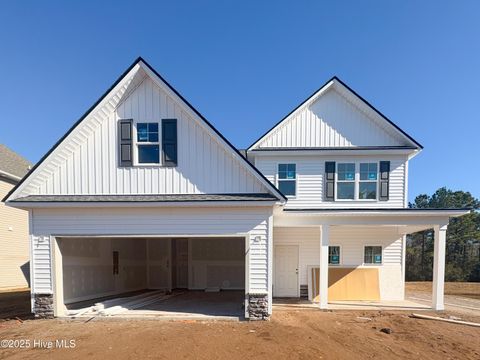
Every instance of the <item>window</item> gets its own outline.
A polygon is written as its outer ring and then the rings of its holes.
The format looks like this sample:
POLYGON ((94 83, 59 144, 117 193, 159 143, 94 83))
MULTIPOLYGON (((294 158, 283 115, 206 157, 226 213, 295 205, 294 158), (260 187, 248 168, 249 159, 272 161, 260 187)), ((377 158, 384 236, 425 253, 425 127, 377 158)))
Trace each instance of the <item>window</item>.
POLYGON ((330 265, 339 265, 340 263, 340 246, 329 246, 329 259, 328 261, 330 265))
POLYGON ((380 246, 365 246, 364 251, 364 263, 367 264, 382 264, 382 247, 380 246))
POLYGON ((358 199, 371 199, 375 200, 377 197, 377 190, 378 168, 377 163, 360 163, 360 173, 359 190, 359 194, 358 199))
POLYGON ((346 199, 353 200, 355 197, 355 163, 339 163, 337 169, 337 199, 346 199))
POLYGON ((296 164, 278 164, 278 188, 284 195, 289 196, 296 196, 296 164))
POLYGON ((158 123, 137 123, 137 139, 138 161, 139 164, 158 164, 160 161, 159 142, 158 123))

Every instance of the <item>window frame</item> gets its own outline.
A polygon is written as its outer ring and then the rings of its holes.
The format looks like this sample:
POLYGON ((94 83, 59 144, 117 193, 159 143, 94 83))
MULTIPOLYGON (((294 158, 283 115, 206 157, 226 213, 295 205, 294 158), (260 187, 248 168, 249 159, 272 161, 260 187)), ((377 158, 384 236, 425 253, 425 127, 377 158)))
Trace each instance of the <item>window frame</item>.
POLYGON ((370 162, 359 162, 358 165, 358 200, 363 201, 378 201, 379 197, 379 162, 377 161, 372 161, 370 162), (362 183, 375 183, 376 185, 376 190, 375 195, 376 195, 374 199, 361 199, 360 196, 360 184, 362 183), (362 164, 366 164, 368 165, 372 164, 376 164, 376 179, 374 180, 362 180, 361 177, 361 166, 362 164))
POLYGON ((328 248, 329 248, 328 257, 328 266, 342 266, 343 264, 343 259, 342 254, 343 256, 342 247, 341 245, 334 244, 330 244, 328 248), (330 247, 338 247, 339 249, 339 262, 338 264, 334 264, 330 263, 330 247))
POLYGON ((276 165, 276 172, 275 179, 276 177, 276 182, 275 184, 278 189, 280 189, 279 184, 280 181, 286 181, 295 182, 295 195, 289 195, 283 194, 288 198, 293 199, 297 197, 298 185, 298 181, 297 183, 298 177, 298 164, 295 162, 281 161, 283 162, 277 162, 276 165), (279 165, 295 165, 295 179, 280 179, 279 176, 279 165))
POLYGON ((138 167, 154 167, 163 166, 162 161, 162 157, 161 134, 161 122, 157 121, 147 121, 149 120, 141 121, 136 121, 135 119, 134 124, 132 131, 133 143, 133 166, 138 167), (158 127, 158 142, 152 142, 148 141, 144 142, 138 142, 138 134, 137 130, 138 124, 149 124, 154 122, 158 127), (143 163, 139 162, 139 145, 158 145, 159 157, 159 163, 143 163))
POLYGON ((344 161, 342 162, 336 162, 335 181, 335 201, 352 201, 357 200, 357 186, 356 182, 357 174, 357 163, 353 161, 344 161), (344 199, 338 198, 339 191, 338 190, 338 184, 340 183, 353 183, 354 187, 354 195, 353 199, 344 199), (339 180, 338 174, 339 172, 339 166, 340 164, 344 165, 345 164, 349 164, 347 165, 353 164, 354 166, 354 177, 353 181, 351 180, 339 180))
POLYGON ((377 244, 364 244, 363 247, 363 258, 362 260, 363 266, 382 266, 384 263, 384 249, 383 245, 377 244), (365 255, 366 247, 380 247, 381 251, 381 262, 379 263, 366 263, 365 260, 365 255))
POLYGON ((380 162, 377 160, 347 160, 339 161, 331 160, 335 162, 335 187, 334 202, 379 202, 379 170, 380 162), (371 164, 373 163, 377 164, 377 171, 376 190, 376 199, 359 199, 360 186, 360 182, 366 182, 369 180, 360 180, 360 164, 371 164), (353 182, 349 180, 338 180, 338 164, 355 164, 354 189, 354 199, 344 199, 338 198, 338 188, 337 186, 338 182, 353 182))

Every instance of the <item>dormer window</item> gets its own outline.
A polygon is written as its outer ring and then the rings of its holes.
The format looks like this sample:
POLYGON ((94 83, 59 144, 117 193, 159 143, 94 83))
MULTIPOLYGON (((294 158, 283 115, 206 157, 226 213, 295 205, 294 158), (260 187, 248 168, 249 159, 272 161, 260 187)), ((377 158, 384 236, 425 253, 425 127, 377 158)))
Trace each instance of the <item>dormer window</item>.
POLYGON ((160 154, 159 133, 158 131, 159 127, 158 123, 137 123, 137 142, 138 164, 156 164, 160 163, 160 154))

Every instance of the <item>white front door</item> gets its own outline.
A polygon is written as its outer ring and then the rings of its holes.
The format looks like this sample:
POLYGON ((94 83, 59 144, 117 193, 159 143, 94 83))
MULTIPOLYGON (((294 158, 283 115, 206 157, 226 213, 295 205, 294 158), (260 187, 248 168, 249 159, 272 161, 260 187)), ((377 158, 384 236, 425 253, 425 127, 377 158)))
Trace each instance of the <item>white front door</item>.
POLYGON ((279 297, 299 297, 298 290, 299 292, 298 283, 298 246, 285 246, 275 246, 275 273, 274 296, 279 297))

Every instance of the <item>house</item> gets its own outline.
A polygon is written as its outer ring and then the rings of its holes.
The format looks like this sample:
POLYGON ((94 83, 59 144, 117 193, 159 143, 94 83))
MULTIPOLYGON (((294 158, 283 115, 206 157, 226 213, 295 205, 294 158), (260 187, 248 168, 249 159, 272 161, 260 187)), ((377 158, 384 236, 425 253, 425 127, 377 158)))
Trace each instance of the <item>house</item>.
MULTIPOLYGON (((2 202, 0 204, 0 291, 8 289, 25 288, 29 287, 29 253, 29 241, 28 212, 24 210, 8 207, 2 202)), ((31 167, 31 163, 27 160, 14 152, 4 145, 0 143, 0 198, 6 196, 28 171, 31 167)))
POLYGON ((335 76, 246 150, 247 159, 144 60, 139 58, 58 142, 6 197, 7 205, 29 211, 31 221, 30 238, 32 249, 32 308, 37 316, 63 316, 66 304, 143 289, 240 290, 246 318, 263 319, 272 314, 272 297, 307 297, 324 310, 334 300, 400 300, 404 298, 405 234, 429 228, 435 228, 433 309, 442 309, 445 256, 445 237, 449 218, 467 213, 461 209, 420 210, 407 208, 409 160, 421 151, 422 146, 379 112, 335 76))

